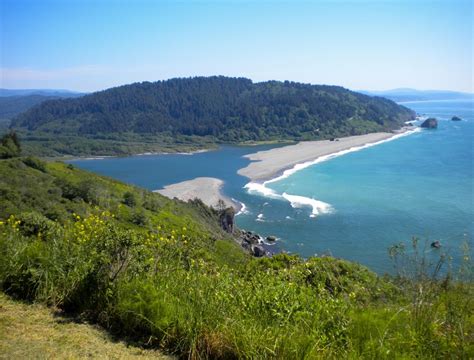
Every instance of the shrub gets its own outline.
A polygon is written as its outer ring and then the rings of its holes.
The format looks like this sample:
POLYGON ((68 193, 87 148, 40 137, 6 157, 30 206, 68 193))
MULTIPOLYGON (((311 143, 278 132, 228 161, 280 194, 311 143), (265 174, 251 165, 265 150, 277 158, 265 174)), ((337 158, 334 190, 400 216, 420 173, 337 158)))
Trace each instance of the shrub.
POLYGON ((123 198, 123 203, 128 206, 130 207, 134 207, 137 205, 137 201, 135 195, 131 192, 125 192, 123 198))
POLYGON ((38 213, 34 212, 24 213, 18 216, 19 224, 19 231, 25 236, 34 236, 39 237, 46 238, 54 236, 58 234, 60 228, 58 224, 42 215, 38 213))
POLYGON ((44 162, 37 158, 33 157, 29 156, 31 157, 27 157, 22 160, 24 164, 30 167, 38 170, 42 172, 46 172, 46 165, 44 162))
POLYGON ((17 135, 13 130, 9 133, 4 135, 0 140, 0 159, 5 159, 19 156, 21 152, 21 147, 20 142, 17 135))
POLYGON ((131 221, 133 224, 143 226, 148 225, 149 221, 148 218, 143 210, 137 210, 133 212, 131 217, 131 221))

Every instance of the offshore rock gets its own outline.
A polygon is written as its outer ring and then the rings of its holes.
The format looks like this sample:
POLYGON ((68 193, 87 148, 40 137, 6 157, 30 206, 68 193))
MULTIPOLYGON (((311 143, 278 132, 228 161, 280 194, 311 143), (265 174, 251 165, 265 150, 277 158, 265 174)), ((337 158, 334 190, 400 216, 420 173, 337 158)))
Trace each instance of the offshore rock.
POLYGON ((441 244, 440 241, 435 241, 431 243, 431 247, 434 248, 438 249, 441 248, 441 244))
POLYGON ((422 128, 433 129, 437 128, 438 124, 438 122, 436 118, 428 118, 419 126, 422 128))

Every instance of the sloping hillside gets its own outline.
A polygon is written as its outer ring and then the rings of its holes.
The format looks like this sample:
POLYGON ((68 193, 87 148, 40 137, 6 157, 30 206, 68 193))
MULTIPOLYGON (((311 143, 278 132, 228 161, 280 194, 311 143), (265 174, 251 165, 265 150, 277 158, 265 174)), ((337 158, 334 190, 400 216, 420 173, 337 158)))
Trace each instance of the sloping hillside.
MULTIPOLYGON (((139 343, 164 350, 181 358, 196 359, 274 358, 278 359, 375 358, 472 358, 474 333, 472 265, 467 251, 464 266, 456 273, 434 271, 418 251, 416 239, 406 253, 402 245, 395 246, 390 254, 403 268, 399 278, 379 277, 363 266, 331 257, 300 258, 296 255, 280 254, 270 258, 252 258, 243 253, 236 243, 219 229, 215 212, 198 202, 186 204, 60 163, 46 163, 34 158, 13 158, 0 161, 0 290, 14 297, 59 308, 65 313, 99 324, 117 337, 133 338, 139 343)), ((41 327, 34 327, 28 338, 22 335, 14 341, 41 339, 41 327)), ((0 344, 3 348, 5 335, 0 332, 0 344)))

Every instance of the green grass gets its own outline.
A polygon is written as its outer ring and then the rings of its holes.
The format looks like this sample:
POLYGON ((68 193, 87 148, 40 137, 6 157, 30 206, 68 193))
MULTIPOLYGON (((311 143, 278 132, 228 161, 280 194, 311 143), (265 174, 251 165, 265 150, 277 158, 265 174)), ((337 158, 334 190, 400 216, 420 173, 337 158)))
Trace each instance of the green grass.
MULTIPOLYGON (((436 276, 427 276, 429 267, 414 267, 415 271, 395 277, 380 277, 364 267, 347 261, 326 257, 303 259, 295 255, 280 254, 271 258, 254 259, 246 255, 233 240, 219 229, 217 213, 198 202, 186 204, 62 164, 22 158, 0 161, 0 219, 0 288, 14 297, 52 306, 99 324, 117 337, 125 337, 183 358, 198 359, 212 358, 291 359, 360 358, 378 359, 409 358, 472 358, 474 354, 474 288, 472 278, 472 264, 468 250, 461 271, 441 272, 436 276)), ((394 258, 408 258, 404 251, 392 252, 394 258)))

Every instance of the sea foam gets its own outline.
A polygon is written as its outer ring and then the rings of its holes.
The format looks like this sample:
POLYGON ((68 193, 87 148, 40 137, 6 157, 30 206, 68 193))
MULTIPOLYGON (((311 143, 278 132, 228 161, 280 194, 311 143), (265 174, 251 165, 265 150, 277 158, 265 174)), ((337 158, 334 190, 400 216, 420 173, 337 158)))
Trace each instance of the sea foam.
POLYGON ((321 214, 328 214, 334 211, 333 207, 329 204, 318 200, 302 196, 295 195, 291 195, 283 192, 282 197, 289 201, 292 207, 295 208, 307 207, 308 206, 312 208, 312 212, 310 217, 315 217, 321 214))
POLYGON ((237 202, 240 204, 240 209, 235 216, 237 216, 243 214, 248 214, 249 212, 246 205, 244 203, 233 198, 232 197, 232 201, 237 202))
POLYGON ((281 195, 276 193, 274 190, 269 188, 265 186, 266 182, 263 183, 263 184, 252 182, 245 184, 244 188, 246 188, 249 193, 258 194, 263 195, 263 196, 275 199, 281 199, 282 197, 281 195))

